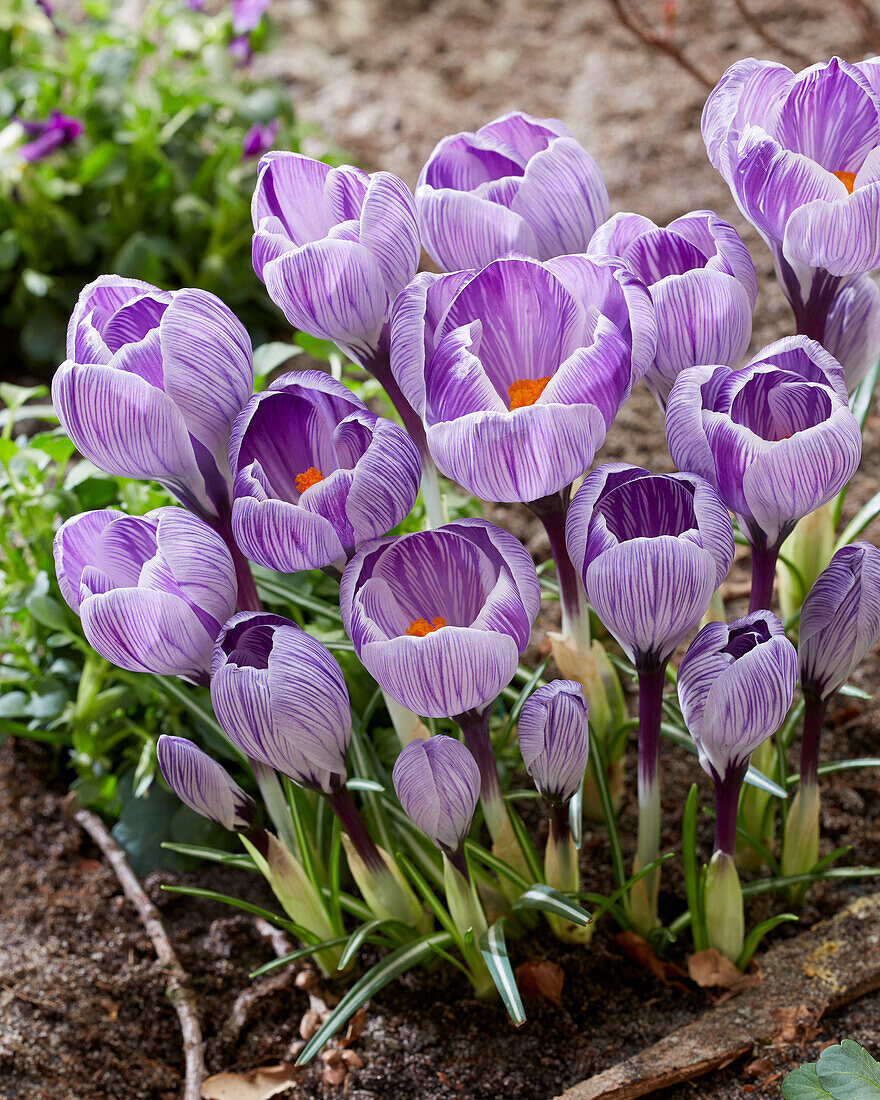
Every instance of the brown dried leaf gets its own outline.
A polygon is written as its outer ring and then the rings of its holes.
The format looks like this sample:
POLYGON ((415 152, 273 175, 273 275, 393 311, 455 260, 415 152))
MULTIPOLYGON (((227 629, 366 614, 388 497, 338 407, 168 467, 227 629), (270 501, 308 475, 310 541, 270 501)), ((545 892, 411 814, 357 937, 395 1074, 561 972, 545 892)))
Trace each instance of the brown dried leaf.
POLYGON ((202 1100, 268 1100, 301 1081, 303 1070, 287 1063, 256 1068, 245 1073, 220 1073, 205 1080, 202 1084, 200 1093, 202 1100))
POLYGON ((549 960, 527 961, 516 968, 515 977, 517 985, 523 997, 544 999, 558 1007, 562 1007, 562 993, 564 974, 560 967, 549 960))
POLYGON ((773 1010, 772 1015, 777 1024, 776 1030, 772 1037, 773 1043, 784 1044, 803 1043, 812 1040, 817 1035, 819 1030, 816 1026, 816 1013, 810 1010, 807 1005, 801 1004, 796 1006, 784 1006, 773 1010))
POLYGON ((685 982, 687 976, 681 968, 672 963, 659 959, 645 939, 630 931, 625 931, 617 934, 615 938, 622 951, 634 962, 648 971, 663 984, 684 993, 690 992, 685 982))
POLYGON ((688 974, 693 982, 702 988, 715 988, 735 992, 740 992, 759 983, 761 976, 757 973, 743 974, 730 960, 715 948, 711 948, 689 955, 687 959, 688 974))
POLYGON ((360 1007, 350 1020, 344 1037, 339 1040, 339 1045, 343 1047, 349 1046, 357 1040, 364 1031, 366 1018, 364 1007, 360 1007))

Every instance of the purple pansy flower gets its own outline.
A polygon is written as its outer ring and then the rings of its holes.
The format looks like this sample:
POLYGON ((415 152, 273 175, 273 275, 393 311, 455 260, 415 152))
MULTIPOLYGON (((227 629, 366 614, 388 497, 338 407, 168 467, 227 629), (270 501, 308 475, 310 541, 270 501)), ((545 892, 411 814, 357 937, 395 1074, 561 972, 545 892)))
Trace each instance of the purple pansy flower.
POLYGON ((648 286, 657 320, 657 347, 655 357, 644 378, 662 407, 679 372, 684 368, 707 363, 735 366, 745 351, 751 338, 752 314, 757 293, 757 278, 749 253, 736 231, 711 211, 695 211, 677 219, 663 229, 639 214, 619 213, 597 229, 587 252, 592 256, 611 256, 619 259, 648 286))
POLYGON ((488 704, 510 680, 529 639, 530 629, 540 607, 540 592, 533 562, 515 536, 481 520, 467 518, 433 530, 378 540, 363 547, 346 568, 339 591, 343 624, 363 664, 391 697, 418 714, 436 717, 456 716, 488 704))
POLYGON ((511 249, 539 259, 584 252, 594 230, 608 215, 608 191, 595 162, 558 119, 536 119, 521 112, 512 112, 472 132, 447 136, 436 146, 420 174, 416 194, 422 236, 426 249, 441 269, 448 271, 482 267, 511 249))
POLYGON ((730 67, 708 99, 703 113, 702 130, 710 161, 725 178, 741 211, 763 236, 773 253, 779 279, 795 313, 799 331, 822 342, 829 310, 845 280, 880 267, 880 237, 875 230, 880 218, 880 57, 853 64, 836 57, 795 73, 780 64, 747 57, 730 67))
POLYGON ((537 689, 524 703, 518 722, 518 742, 525 766, 540 792, 551 802, 565 803, 581 788, 589 756, 588 702, 579 683, 565 680, 556 680, 537 689))
POLYGON ((438 735, 427 740, 415 739, 403 748, 395 764, 392 775, 394 787, 403 809, 423 833, 449 855, 459 851, 469 830, 480 794, 481 784, 480 773, 473 756, 464 744, 450 736, 438 735))
POLYGON ((787 337, 765 348, 745 367, 735 372, 724 366, 700 366, 682 372, 670 396, 666 416, 667 439, 673 460, 680 469, 696 473, 713 483, 724 503, 738 516, 744 533, 755 546, 778 549, 798 520, 831 499, 847 483, 857 467, 861 452, 861 433, 849 406, 841 367, 820 345, 804 336, 787 337))
POLYGON ((81 617, 85 637, 102 656, 123 669, 180 676, 198 683, 207 683, 215 640, 223 624, 235 610, 237 591, 235 570, 230 553, 220 536, 200 519, 181 508, 163 507, 136 518, 111 509, 83 513, 66 521, 55 535, 54 554, 60 589, 71 608, 81 617))
POLYGON ((44 158, 56 149, 77 139, 83 131, 83 123, 74 117, 65 115, 59 111, 53 111, 48 119, 37 122, 29 122, 18 120, 31 140, 17 149, 19 157, 29 162, 36 162, 44 158))
POLYGON ((645 286, 618 263, 571 255, 544 262, 513 254, 495 261, 478 272, 460 272, 444 276, 421 274, 397 297, 391 323, 391 368, 404 395, 423 420, 431 453, 441 471, 484 500, 532 502, 561 490, 587 470, 623 402, 654 356, 655 338, 653 309, 645 286))
POLYGON ((624 464, 607 464, 589 474, 571 502, 566 528, 566 540, 572 563, 582 578, 587 596, 600 618, 639 669, 660 667, 705 613, 712 595, 729 571, 735 549, 728 512, 711 486, 701 478, 686 474, 652 474, 641 468, 624 464))
POLYGON ((335 168, 300 154, 274 151, 261 158, 252 205, 254 270, 291 324, 313 336, 332 341, 369 369, 396 294, 415 276, 420 256, 420 244, 413 197, 401 180, 387 172, 369 174, 350 166, 335 168))
POLYGON ((190 741, 182 737, 161 735, 157 745, 158 764, 168 785, 181 801, 195 812, 231 831, 244 831, 250 828, 257 814, 256 804, 229 775, 225 768, 190 741))
POLYGON ((327 649, 287 619, 273 614, 243 611, 229 620, 217 638, 211 673, 211 697, 217 719, 231 741, 249 757, 278 770, 301 785, 329 794, 338 792, 345 782, 347 753, 351 732, 351 713, 347 689, 339 665, 327 649))
POLYGON ((85 287, 71 316, 67 337, 67 359, 58 369, 52 383, 52 399, 63 427, 83 455, 109 474, 159 481, 191 509, 216 515, 228 510, 230 489, 227 450, 231 425, 253 390, 252 346, 245 328, 216 296, 194 288, 169 293, 139 280, 105 275, 85 287))
POLYGON ((247 159, 261 156, 272 149, 280 127, 280 119, 275 118, 264 124, 257 122, 250 127, 244 136, 242 143, 242 158, 247 159))
POLYGON ((374 415, 345 386, 319 371, 304 371, 281 376, 267 390, 253 396, 236 419, 230 439, 229 462, 235 481, 232 526, 236 542, 248 557, 265 567, 285 572, 325 567, 351 556, 358 545, 388 532, 410 513, 418 491, 422 467, 417 450, 404 431, 394 422, 374 415))

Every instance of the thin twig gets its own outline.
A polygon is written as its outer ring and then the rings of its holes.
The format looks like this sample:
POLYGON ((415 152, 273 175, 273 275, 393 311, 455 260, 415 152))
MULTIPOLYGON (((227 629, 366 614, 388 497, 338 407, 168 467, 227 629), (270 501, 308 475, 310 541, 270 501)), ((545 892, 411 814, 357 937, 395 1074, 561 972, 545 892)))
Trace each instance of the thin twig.
POLYGON ((698 67, 692 63, 676 45, 651 31, 640 23, 625 6, 623 0, 608 0, 620 23, 648 47, 666 54, 703 86, 710 89, 714 88, 717 81, 709 77, 698 67))
POLYGON ((744 0, 734 0, 734 5, 748 27, 763 41, 773 49, 789 57, 803 67, 809 66, 813 59, 796 48, 791 46, 768 30, 760 18, 749 8, 744 0))
POLYGON ((160 913, 147 896, 141 884, 131 868, 123 851, 97 816, 83 807, 73 811, 73 818, 89 835, 101 850, 116 875, 124 894, 136 909, 143 925, 153 944, 157 958, 168 978, 167 995, 176 1010, 182 1031, 185 1061, 185 1081, 182 1100, 199 1100, 201 1084, 206 1074, 203 1052, 203 1042, 196 1001, 189 979, 174 950, 162 923, 160 913))

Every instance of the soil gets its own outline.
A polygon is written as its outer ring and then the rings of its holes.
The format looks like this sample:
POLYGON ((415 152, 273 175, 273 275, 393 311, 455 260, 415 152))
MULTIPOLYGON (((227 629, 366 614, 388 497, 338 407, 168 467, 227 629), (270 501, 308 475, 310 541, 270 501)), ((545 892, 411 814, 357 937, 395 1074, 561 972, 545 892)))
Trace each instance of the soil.
MULTIPOLYGON (((605 173, 615 210, 637 208, 663 224, 686 210, 711 207, 737 225, 752 250, 761 281, 753 348, 790 332, 790 315, 773 279, 768 251, 741 220, 722 181, 708 165, 698 129, 706 89, 670 59, 636 41, 601 0, 276 0, 271 11, 282 41, 258 66, 288 80, 301 116, 365 167, 395 170, 412 184, 433 144, 446 133, 474 128, 513 107, 562 118, 594 155, 605 173)), ((64 788, 42 746, 9 740, 0 751, 0 1098, 11 1100, 168 1100, 180 1094, 182 1058, 178 1023, 149 941, 100 854, 65 814, 64 788)), ((404 976, 368 1004, 363 1034, 352 1045, 363 1064, 338 1088, 322 1083, 320 1063, 304 1071, 288 1097, 373 1100, 548 1100, 570 1085, 634 1053, 709 1008, 708 994, 664 986, 621 952, 610 925, 601 924, 590 950, 568 950, 544 935, 511 942, 513 964, 548 959, 564 972, 561 1007, 531 1000, 527 1024, 514 1031, 501 1008, 476 1003, 457 974, 443 967, 404 976)), ((254 986, 246 975, 274 955, 251 918, 217 904, 162 893, 161 883, 185 881, 272 906, 262 883, 243 872, 208 867, 188 875, 152 874, 146 884, 196 989, 211 1073, 293 1059, 309 997, 294 984, 295 968, 244 1002, 247 1018, 236 1037, 230 1023, 238 995, 254 986)), ((858 21, 855 2, 752 0, 750 11, 787 52, 771 47, 744 24, 741 3, 675 4, 646 0, 631 7, 715 80, 734 59, 752 53, 792 63, 791 50, 816 60, 837 53, 854 60, 880 49, 858 21)), ((780 1079, 792 1066, 815 1058, 822 1044, 852 1037, 878 1054, 880 995, 875 993, 823 1021, 818 1034, 799 1043, 766 1046, 730 1068, 666 1092, 669 1100, 779 1096, 780 1079)), ((823 782, 823 851, 851 843, 858 864, 880 866, 880 774, 867 770, 838 774, 823 782)), ((641 386, 619 416, 599 459, 623 459, 656 469, 670 469, 660 413, 641 386)), ((878 706, 839 699, 832 710, 824 752, 835 757, 877 754, 878 706)), ((709 789, 691 757, 664 747, 664 845, 676 846, 685 791, 696 778, 709 789)), ((880 417, 869 419, 862 467, 847 503, 847 517, 880 487, 880 417)), ((585 888, 607 893, 611 887, 603 830, 587 829, 581 854, 585 888)), ((828 882, 811 890, 803 925, 831 915, 867 886, 828 882)), ((525 514, 512 509, 502 516, 539 557, 547 555, 542 537, 525 514)), ((664 869, 661 909, 673 917, 683 890, 675 861, 664 869)), ((630 791, 621 814, 624 843, 634 835, 635 805, 630 791)), ((877 686, 877 654, 860 673, 863 688, 877 686)), ((770 913, 770 900, 751 906, 750 922, 770 913)), ((709 822, 701 822, 701 845, 709 854, 709 822)), ((792 924, 778 929, 776 936, 796 934, 792 924)), ((729 594, 745 576, 740 565, 729 594)))

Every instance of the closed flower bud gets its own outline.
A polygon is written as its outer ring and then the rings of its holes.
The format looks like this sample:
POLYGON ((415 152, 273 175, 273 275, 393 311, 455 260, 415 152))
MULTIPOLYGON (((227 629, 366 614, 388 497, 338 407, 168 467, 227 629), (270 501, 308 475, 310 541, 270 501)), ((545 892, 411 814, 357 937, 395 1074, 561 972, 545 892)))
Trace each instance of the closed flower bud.
POLYGON ((288 620, 274 614, 245 612, 230 618, 217 640, 212 667, 211 696, 216 716, 230 740, 247 755, 283 773, 299 784, 331 795, 343 786, 346 775, 346 758, 351 732, 351 716, 348 692, 339 666, 327 649, 288 620))
POLYGON ((467 747, 453 737, 438 735, 424 741, 419 739, 410 742, 401 752, 394 767, 392 780, 403 809, 424 834, 446 853, 454 854, 460 849, 468 832, 480 794, 480 774, 476 762, 467 747))
POLYGON ((565 680, 556 680, 537 689, 523 705, 518 724, 518 740, 525 767, 540 792, 551 802, 565 803, 581 788, 589 756, 588 702, 579 683, 565 680))
POLYGON ((231 831, 247 830, 253 824, 257 811, 256 805, 220 764, 187 739, 180 737, 161 735, 157 745, 158 762, 165 780, 179 799, 195 812, 231 831))
POLYGON ((83 630, 91 645, 109 661, 128 670, 180 676, 201 684, 208 681, 215 638, 235 608, 237 595, 235 568, 227 546, 211 527, 182 508, 162 507, 138 518, 110 509, 83 513, 65 522, 54 536, 54 555, 61 593, 82 621, 83 630))

